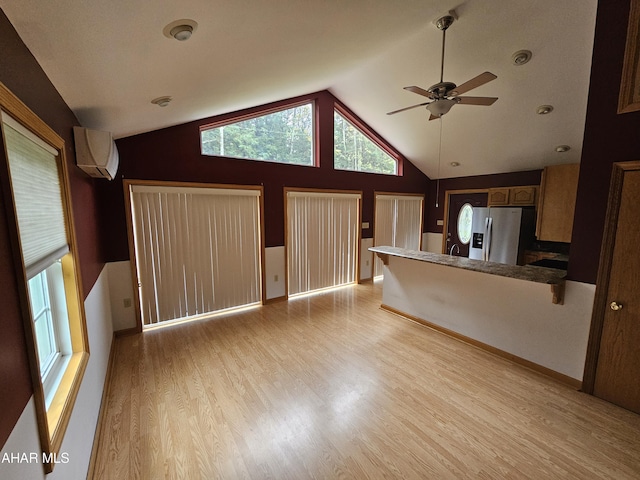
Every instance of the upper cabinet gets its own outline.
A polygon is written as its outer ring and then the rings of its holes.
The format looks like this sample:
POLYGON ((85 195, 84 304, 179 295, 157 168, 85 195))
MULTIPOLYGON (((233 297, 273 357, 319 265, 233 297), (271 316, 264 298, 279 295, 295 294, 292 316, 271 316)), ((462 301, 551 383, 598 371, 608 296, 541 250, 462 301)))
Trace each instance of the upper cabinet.
POLYGON ((579 164, 570 164, 566 165, 558 165, 545 167, 542 176, 537 216, 536 237, 541 241, 548 241, 569 243, 571 239, 579 172, 579 164))
POLYGON ((488 206, 534 206, 536 203, 536 195, 538 187, 534 185, 532 186, 504 187, 498 188, 493 188, 489 189, 488 200, 488 206))

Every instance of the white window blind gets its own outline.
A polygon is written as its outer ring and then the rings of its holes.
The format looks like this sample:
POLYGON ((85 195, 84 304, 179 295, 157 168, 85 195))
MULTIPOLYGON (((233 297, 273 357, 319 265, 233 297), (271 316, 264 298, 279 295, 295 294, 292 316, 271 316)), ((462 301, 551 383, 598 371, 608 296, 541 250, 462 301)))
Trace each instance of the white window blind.
POLYGON ((131 185, 131 193, 135 248, 143 323, 146 325, 258 303, 261 299, 261 247, 259 191, 218 188, 194 188, 131 185))
MULTIPOLYGON (((415 250, 419 250, 420 246, 422 233, 421 229, 422 223, 424 198, 421 196, 376 194, 375 201, 374 236, 374 246, 392 246, 415 250)), ((381 260, 375 257, 374 276, 382 275, 383 270, 381 260)))
POLYGON ((359 245, 360 207, 361 194, 287 191, 287 242, 288 294, 291 296, 324 288, 352 283, 357 280, 356 271, 359 245))
POLYGON ((18 226, 23 258, 28 278, 32 277, 69 251, 64 209, 57 160, 57 151, 27 130, 3 112, 2 119, 3 132, 6 146, 15 206, 18 219, 18 226))

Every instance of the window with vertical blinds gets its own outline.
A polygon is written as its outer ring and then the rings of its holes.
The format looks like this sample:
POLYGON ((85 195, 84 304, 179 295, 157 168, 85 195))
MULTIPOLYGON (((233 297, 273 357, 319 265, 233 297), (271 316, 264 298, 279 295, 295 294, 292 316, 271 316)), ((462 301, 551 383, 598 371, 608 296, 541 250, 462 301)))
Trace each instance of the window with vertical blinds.
POLYGON ((261 302, 261 246, 260 189, 241 189, 131 185, 130 189, 135 253, 143 324, 148 325, 254 304, 261 302))
MULTIPOLYGON (((374 246, 392 246, 415 250, 419 250, 421 245, 424 197, 420 195, 407 195, 375 194, 374 246)), ((381 260, 375 257, 374 276, 381 276, 383 271, 381 260)))
POLYGON ((288 294, 292 296, 325 288, 357 282, 357 265, 359 252, 360 194, 298 191, 288 191, 287 196, 287 238, 288 294))

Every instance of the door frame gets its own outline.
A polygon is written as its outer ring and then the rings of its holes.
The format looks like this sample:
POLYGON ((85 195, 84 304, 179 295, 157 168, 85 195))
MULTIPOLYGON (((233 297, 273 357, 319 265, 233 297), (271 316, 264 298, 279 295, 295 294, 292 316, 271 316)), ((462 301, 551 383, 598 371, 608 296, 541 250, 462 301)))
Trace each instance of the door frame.
POLYGON ((614 162, 610 186, 604 233, 602 243, 592 316, 583 376, 582 391, 593 395, 595 383, 598 358, 600 349, 606 309, 608 305, 608 294, 618 221, 624 177, 627 172, 640 170, 640 161, 614 162))
POLYGON ((446 190, 445 193, 443 217, 443 223, 442 240, 441 253, 446 255, 447 251, 446 240, 446 235, 448 228, 449 207, 450 203, 450 195, 462 194, 475 193, 489 193, 489 188, 482 188, 480 189, 472 189, 450 190, 446 190))

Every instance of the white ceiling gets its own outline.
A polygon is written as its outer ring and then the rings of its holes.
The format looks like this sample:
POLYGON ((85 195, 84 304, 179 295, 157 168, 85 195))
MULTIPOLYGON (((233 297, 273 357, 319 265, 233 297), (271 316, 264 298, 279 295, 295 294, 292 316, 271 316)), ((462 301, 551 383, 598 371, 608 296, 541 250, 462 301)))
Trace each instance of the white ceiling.
POLYGON ((550 164, 579 162, 583 138, 597 0, 469 0, 461 4, 443 0, 135 0, 86 1, 77 0, 2 0, 2 9, 83 126, 110 131, 118 138, 320 90, 328 89, 432 179, 536 169, 550 164), (443 117, 442 154, 438 168, 439 120, 428 122, 428 113, 423 107, 387 117, 386 112, 422 102, 426 99, 401 88, 410 84, 426 88, 440 80, 441 33, 431 22, 455 7, 459 19, 447 31, 444 80, 460 84, 487 70, 499 78, 466 94, 473 96, 496 96, 500 99, 491 107, 457 105, 443 117), (163 36, 163 28, 172 21, 185 18, 197 21, 199 26, 190 41, 180 42, 163 36), (520 49, 532 50, 533 59, 519 68, 511 64, 511 54, 520 49), (174 99, 165 109, 151 104, 152 99, 166 95, 174 99), (545 117, 534 113, 540 104, 552 104, 555 110, 545 117), (556 145, 571 145, 568 153, 555 153, 556 145), (461 164, 457 169, 448 165, 452 160, 461 164))

